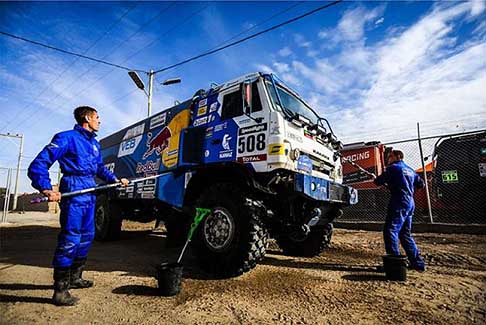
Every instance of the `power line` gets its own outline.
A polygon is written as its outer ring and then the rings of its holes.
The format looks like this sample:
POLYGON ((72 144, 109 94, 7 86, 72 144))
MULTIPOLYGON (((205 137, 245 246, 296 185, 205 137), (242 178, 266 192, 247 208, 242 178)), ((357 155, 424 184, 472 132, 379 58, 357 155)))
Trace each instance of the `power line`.
POLYGON ((213 50, 208 51, 199 55, 195 56, 180 62, 154 71, 154 73, 159 73, 173 68, 190 62, 217 52, 221 51, 225 49, 239 44, 276 29, 289 24, 296 21, 320 11, 333 6, 343 1, 344 0, 338 0, 319 7, 301 15, 288 20, 279 24, 273 26, 264 30, 246 37, 239 40, 213 50))
MULTIPOLYGON (((24 113, 26 108, 30 106, 42 95, 58 80, 63 76, 65 72, 69 70, 72 67, 78 62, 79 58, 75 58, 70 65, 66 67, 63 71, 60 72, 56 78, 52 81, 30 102, 17 112, 17 114, 10 120, 15 121, 23 113, 24 113)), ((137 5, 133 5, 120 16, 115 22, 111 24, 109 28, 94 42, 82 53, 84 55, 89 51, 102 39, 109 33, 113 30, 115 26, 123 20, 137 5)), ((0 132, 4 130, 7 127, 4 127, 0 132)), ((7 125, 8 127, 8 122, 7 125)))
MULTIPOLYGON (((179 23, 168 30, 164 33, 162 35, 164 36, 176 29, 180 27, 186 23, 191 19, 197 14, 201 13, 204 10, 210 5, 206 4, 205 6, 186 17, 186 19, 180 23, 179 23)), ((109 76, 114 69, 113 67, 113 69, 102 75, 80 91, 76 93, 73 97, 75 97, 79 95, 87 90, 91 88, 99 82, 109 76)), ((122 64, 126 62, 141 51, 142 50, 136 50, 138 51, 130 55, 122 61, 122 64)), ((163 37, 159 37, 159 38, 154 41, 153 41, 148 45, 143 48, 150 46, 154 43, 162 38, 163 37)), ((140 31, 140 28, 138 31, 131 35, 128 39, 132 37, 140 31)), ((146 25, 145 23, 144 26, 146 25)))
MULTIPOLYGON (((176 4, 173 2, 165 7, 161 9, 158 13, 148 20, 142 25, 133 33, 122 41, 115 47, 113 48, 104 56, 103 55, 102 60, 111 55, 128 41, 140 32, 147 26, 162 15, 166 11, 174 5, 176 4)), ((96 64, 94 64, 83 72, 75 77, 71 83, 55 96, 49 100, 43 105, 45 105, 60 97, 61 93, 68 89, 85 75, 91 71, 92 71, 96 64)), ((79 92, 76 93, 73 97, 77 96, 83 92, 87 89, 91 88, 97 81, 96 79, 95 82, 90 84, 85 88, 79 92)), ((16 127, 30 120, 36 115, 32 115, 16 124, 16 127)), ((109 72, 102 75, 102 79, 106 77, 113 72, 116 68, 112 68, 109 72)), ((124 60, 121 64, 125 63, 128 60, 124 60)), ((136 70, 134 71, 145 72, 140 70, 136 70)))
POLYGON ((56 47, 35 41, 19 36, 2 31, 0 31, 0 34, 9 37, 27 42, 36 45, 40 46, 66 54, 75 56, 89 60, 100 63, 117 68, 130 71, 146 72, 138 69, 133 69, 113 63, 103 60, 91 57, 81 54, 69 51, 56 47))

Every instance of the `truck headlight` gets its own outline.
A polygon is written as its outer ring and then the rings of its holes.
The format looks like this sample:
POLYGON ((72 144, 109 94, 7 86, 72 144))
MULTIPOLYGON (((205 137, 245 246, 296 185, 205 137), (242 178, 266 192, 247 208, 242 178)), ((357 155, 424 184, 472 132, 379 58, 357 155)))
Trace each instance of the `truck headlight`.
POLYGON ((290 151, 290 158, 293 160, 298 160, 300 156, 300 150, 296 148, 290 151))

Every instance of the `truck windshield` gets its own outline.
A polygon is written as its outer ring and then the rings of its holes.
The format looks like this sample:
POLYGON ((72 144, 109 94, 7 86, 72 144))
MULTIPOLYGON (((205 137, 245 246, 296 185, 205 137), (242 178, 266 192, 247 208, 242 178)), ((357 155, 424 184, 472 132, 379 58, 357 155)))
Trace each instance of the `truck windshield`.
POLYGON ((283 111, 285 110, 289 111, 293 114, 297 113, 298 114, 305 117, 311 121, 311 123, 316 124, 318 123, 318 117, 304 102, 294 95, 289 91, 276 82, 274 87, 272 81, 266 80, 267 87, 272 98, 273 102, 277 108, 283 111), (279 106, 281 101, 281 103, 284 107, 279 106), (277 88, 278 96, 275 91, 277 88))

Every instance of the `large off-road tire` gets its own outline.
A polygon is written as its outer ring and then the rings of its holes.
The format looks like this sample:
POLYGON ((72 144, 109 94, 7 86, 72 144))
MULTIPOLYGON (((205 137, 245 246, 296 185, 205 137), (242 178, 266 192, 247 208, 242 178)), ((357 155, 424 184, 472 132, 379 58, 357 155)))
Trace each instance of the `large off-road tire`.
POLYGON ((205 217, 198 227, 192 247, 193 247, 202 269, 216 276, 225 277, 237 276, 254 268, 263 257, 266 251, 268 234, 266 229, 261 220, 266 210, 262 203, 251 198, 246 191, 238 188, 234 184, 224 183, 218 183, 208 188, 199 198, 196 203, 196 207, 208 208, 213 210, 211 214, 205 217))
POLYGON ((97 197, 95 213, 95 239, 99 241, 111 241, 119 239, 121 231, 122 219, 122 215, 121 210, 117 204, 111 203, 109 199, 105 195, 101 195, 97 197))
POLYGON ((306 236, 299 237, 299 236, 290 234, 282 235, 277 238, 277 242, 284 254, 290 256, 311 257, 319 255, 326 248, 330 246, 333 230, 333 224, 328 224, 323 226, 318 226, 312 227, 310 233, 306 236))

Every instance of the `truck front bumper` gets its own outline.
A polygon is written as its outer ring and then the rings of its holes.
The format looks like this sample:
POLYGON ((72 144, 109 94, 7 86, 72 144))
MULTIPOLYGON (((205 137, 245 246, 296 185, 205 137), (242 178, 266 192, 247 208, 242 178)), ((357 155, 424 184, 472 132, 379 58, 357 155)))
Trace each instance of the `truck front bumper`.
POLYGON ((357 190, 351 187, 337 183, 328 180, 313 176, 299 173, 295 174, 294 190, 297 192, 302 194, 310 199, 320 201, 336 203, 341 203, 347 205, 355 205, 358 201, 358 194, 357 190))

